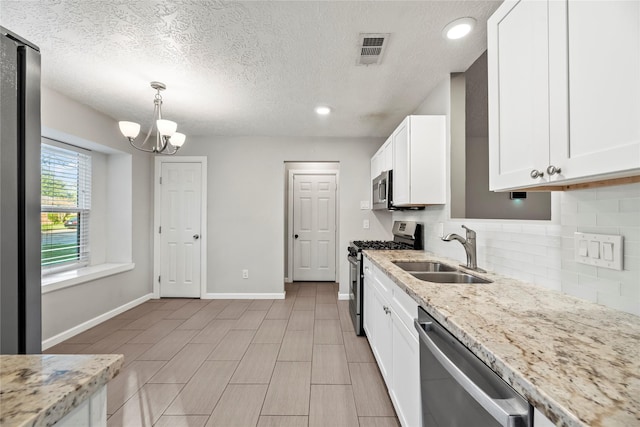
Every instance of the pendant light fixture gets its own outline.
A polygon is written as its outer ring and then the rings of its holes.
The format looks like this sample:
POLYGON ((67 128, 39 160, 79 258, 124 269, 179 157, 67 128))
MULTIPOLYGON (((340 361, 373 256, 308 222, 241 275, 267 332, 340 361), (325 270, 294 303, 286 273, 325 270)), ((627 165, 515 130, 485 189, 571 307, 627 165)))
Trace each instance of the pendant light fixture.
POLYGON ((159 82, 153 80, 150 84, 157 92, 154 99, 154 110, 152 123, 144 140, 140 143, 135 141, 140 132, 140 124, 134 122, 124 121, 119 121, 119 127, 121 132, 129 141, 132 146, 141 151, 167 155, 174 155, 184 143, 186 138, 184 134, 176 132, 177 127, 177 123, 162 118, 162 97, 160 92, 166 89, 166 84, 159 82), (154 126, 156 136, 154 141, 150 144, 147 144, 154 130, 154 126))

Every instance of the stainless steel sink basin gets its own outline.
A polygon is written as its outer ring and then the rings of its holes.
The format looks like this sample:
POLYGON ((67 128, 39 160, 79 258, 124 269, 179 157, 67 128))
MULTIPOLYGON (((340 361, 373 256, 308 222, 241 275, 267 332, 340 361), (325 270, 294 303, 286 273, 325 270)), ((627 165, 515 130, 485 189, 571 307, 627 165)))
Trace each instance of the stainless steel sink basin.
POLYGON ((408 272, 454 272, 458 270, 453 267, 437 262, 425 261, 394 261, 393 263, 402 269, 408 272))
POLYGON ((452 271, 448 272, 410 272, 413 276, 421 280, 437 283, 477 283, 481 284, 492 283, 491 281, 459 271, 452 271))

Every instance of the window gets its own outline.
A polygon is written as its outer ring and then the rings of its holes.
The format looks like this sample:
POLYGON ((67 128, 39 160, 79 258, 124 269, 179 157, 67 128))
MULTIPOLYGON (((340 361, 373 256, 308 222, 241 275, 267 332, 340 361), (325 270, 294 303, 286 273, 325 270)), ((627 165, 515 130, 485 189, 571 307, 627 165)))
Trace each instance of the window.
POLYGON ((64 144, 52 142, 52 144, 43 143, 41 147, 41 251, 43 272, 49 272, 86 265, 89 261, 89 229, 91 198, 91 157, 88 152, 64 144))

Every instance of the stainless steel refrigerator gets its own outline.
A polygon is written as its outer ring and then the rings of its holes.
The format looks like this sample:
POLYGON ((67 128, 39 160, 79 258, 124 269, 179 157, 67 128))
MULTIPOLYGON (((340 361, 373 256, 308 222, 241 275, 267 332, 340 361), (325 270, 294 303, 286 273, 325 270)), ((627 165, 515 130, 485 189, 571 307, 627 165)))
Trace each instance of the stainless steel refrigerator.
POLYGON ((40 110, 40 55, 38 47, 0 26, 0 354, 32 354, 41 352, 41 308, 40 229, 40 145, 41 133, 40 110))

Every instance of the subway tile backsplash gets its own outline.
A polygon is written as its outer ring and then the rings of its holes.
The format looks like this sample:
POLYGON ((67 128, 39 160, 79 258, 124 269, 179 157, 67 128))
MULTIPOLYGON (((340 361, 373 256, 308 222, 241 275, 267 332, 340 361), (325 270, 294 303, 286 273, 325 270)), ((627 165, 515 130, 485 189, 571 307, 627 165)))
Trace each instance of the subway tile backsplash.
POLYGON ((562 291, 612 308, 640 315, 640 183, 562 193, 562 233, 563 237, 562 268, 563 272, 562 291), (578 264, 573 261, 573 235, 575 231, 591 233, 620 235, 624 236, 624 250, 623 271, 619 271, 578 264))
POLYGON ((394 212, 394 219, 413 219, 423 222, 425 226, 425 250, 465 262, 465 254, 461 245, 456 242, 442 242, 438 235, 438 223, 443 222, 445 233, 455 233, 465 236, 460 226, 464 224, 477 231, 478 266, 494 272, 562 292, 622 311, 640 315, 640 183, 625 185, 564 192, 556 199, 560 204, 560 225, 536 221, 517 221, 449 219, 446 207, 440 206, 427 207, 425 211, 413 212, 394 212), (624 236, 624 271, 618 271, 580 264, 574 262, 573 247, 573 235, 575 231, 591 233, 620 235, 624 236))

